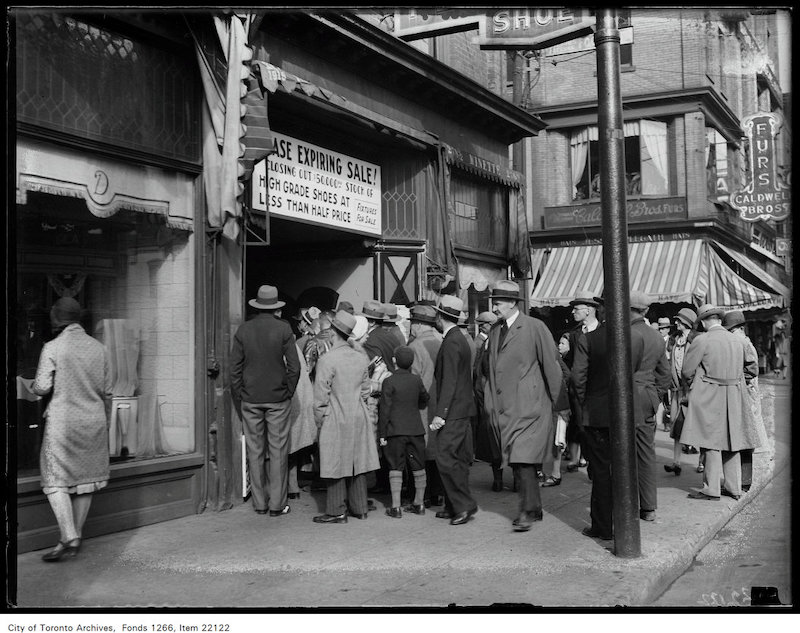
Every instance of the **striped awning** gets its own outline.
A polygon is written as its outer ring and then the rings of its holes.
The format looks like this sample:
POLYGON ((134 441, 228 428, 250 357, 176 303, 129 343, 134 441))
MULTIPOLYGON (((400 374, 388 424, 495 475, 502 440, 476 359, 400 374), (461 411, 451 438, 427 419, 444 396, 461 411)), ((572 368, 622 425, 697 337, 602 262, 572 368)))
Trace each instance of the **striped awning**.
MULTIPOLYGON (((654 242, 638 242, 629 244, 629 288, 640 290, 649 295, 653 303, 687 303, 698 305, 709 303, 728 308, 746 310, 782 305, 781 297, 755 287, 737 275, 709 246, 706 241, 697 239, 654 242)), ((551 248, 531 296, 531 305, 535 307, 554 306, 567 306, 578 290, 587 291, 597 296, 601 295, 603 287, 602 245, 551 248)))
POLYGON ((746 255, 714 241, 713 246, 728 256, 735 261, 744 269, 761 281, 766 289, 781 296, 784 301, 784 306, 789 304, 792 293, 791 289, 780 282, 773 276, 767 272, 753 260, 746 255))

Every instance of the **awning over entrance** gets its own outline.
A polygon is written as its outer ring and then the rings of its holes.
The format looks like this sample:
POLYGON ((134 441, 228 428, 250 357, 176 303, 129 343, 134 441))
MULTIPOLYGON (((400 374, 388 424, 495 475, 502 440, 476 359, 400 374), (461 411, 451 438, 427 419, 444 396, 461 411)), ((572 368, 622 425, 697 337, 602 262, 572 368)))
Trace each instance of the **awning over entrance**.
MULTIPOLYGON (((737 275, 704 240, 674 240, 658 242, 638 242, 629 244, 629 286, 648 294, 654 303, 688 303, 696 305, 708 303, 732 309, 748 310, 783 306, 782 297, 755 287, 737 275)), ((535 307, 554 306, 567 306, 578 290, 585 290, 599 296, 603 289, 602 245, 598 245, 552 248, 531 296, 531 305, 535 307)))
POLYGON ((754 261, 745 255, 723 245, 715 242, 714 246, 729 256, 761 281, 770 290, 780 295, 784 300, 784 306, 789 304, 792 292, 791 289, 784 285, 771 275, 765 271, 754 261))
POLYGON ((472 261, 467 261, 460 259, 458 263, 459 285, 461 289, 465 289, 472 285, 479 291, 483 291, 497 282, 506 279, 506 272, 503 268, 483 263, 472 261))

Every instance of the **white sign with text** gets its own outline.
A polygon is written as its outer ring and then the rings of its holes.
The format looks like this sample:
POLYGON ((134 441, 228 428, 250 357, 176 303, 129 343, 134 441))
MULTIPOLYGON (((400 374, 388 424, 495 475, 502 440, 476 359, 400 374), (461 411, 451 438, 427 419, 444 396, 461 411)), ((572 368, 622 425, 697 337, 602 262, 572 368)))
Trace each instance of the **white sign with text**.
POLYGON ((273 132, 275 150, 267 159, 256 164, 253 175, 252 207, 273 215, 347 231, 381 236, 381 170, 379 166, 287 136, 273 132))

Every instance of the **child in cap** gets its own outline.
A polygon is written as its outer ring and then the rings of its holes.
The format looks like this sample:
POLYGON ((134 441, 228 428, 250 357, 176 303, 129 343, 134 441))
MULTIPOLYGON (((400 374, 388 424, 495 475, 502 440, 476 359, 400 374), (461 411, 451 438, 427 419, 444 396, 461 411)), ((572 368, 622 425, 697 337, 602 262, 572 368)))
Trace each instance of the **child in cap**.
POLYGON ((417 514, 424 514, 424 493, 426 485, 425 456, 425 431, 420 410, 427 406, 429 395, 420 377, 409 372, 414 358, 413 350, 405 345, 395 349, 394 356, 396 371, 383 382, 379 410, 378 433, 385 459, 389 467, 389 479, 392 502, 391 508, 386 510, 387 515, 394 518, 402 518, 401 500, 402 477, 406 459, 409 461, 414 479, 415 493, 413 504, 406 507, 407 511, 417 514))

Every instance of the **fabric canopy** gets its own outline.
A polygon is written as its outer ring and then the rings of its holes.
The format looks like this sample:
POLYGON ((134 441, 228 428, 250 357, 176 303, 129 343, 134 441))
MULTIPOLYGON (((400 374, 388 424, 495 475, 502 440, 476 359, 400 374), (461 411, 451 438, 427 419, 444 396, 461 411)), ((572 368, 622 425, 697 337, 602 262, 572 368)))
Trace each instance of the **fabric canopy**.
POLYGON ((781 283, 774 277, 765 271, 754 261, 745 255, 718 243, 714 243, 714 246, 730 257, 758 279, 770 290, 780 295, 784 300, 784 305, 788 305, 792 294, 791 289, 781 283))
POLYGON ((466 261, 462 257, 458 262, 459 285, 461 289, 466 289, 472 284, 477 291, 483 291, 497 282, 506 279, 506 269, 477 262, 466 261))
MULTIPOLYGON (((783 305, 781 297, 753 286, 736 274, 704 240, 675 240, 658 242, 640 242, 629 244, 629 286, 650 296, 653 303, 687 303, 698 305, 709 303, 729 309, 749 310, 783 305)), ((531 305, 535 307, 554 306, 566 306, 579 289, 598 296, 602 295, 603 285, 602 245, 587 245, 575 247, 553 248, 531 295, 531 305)))

